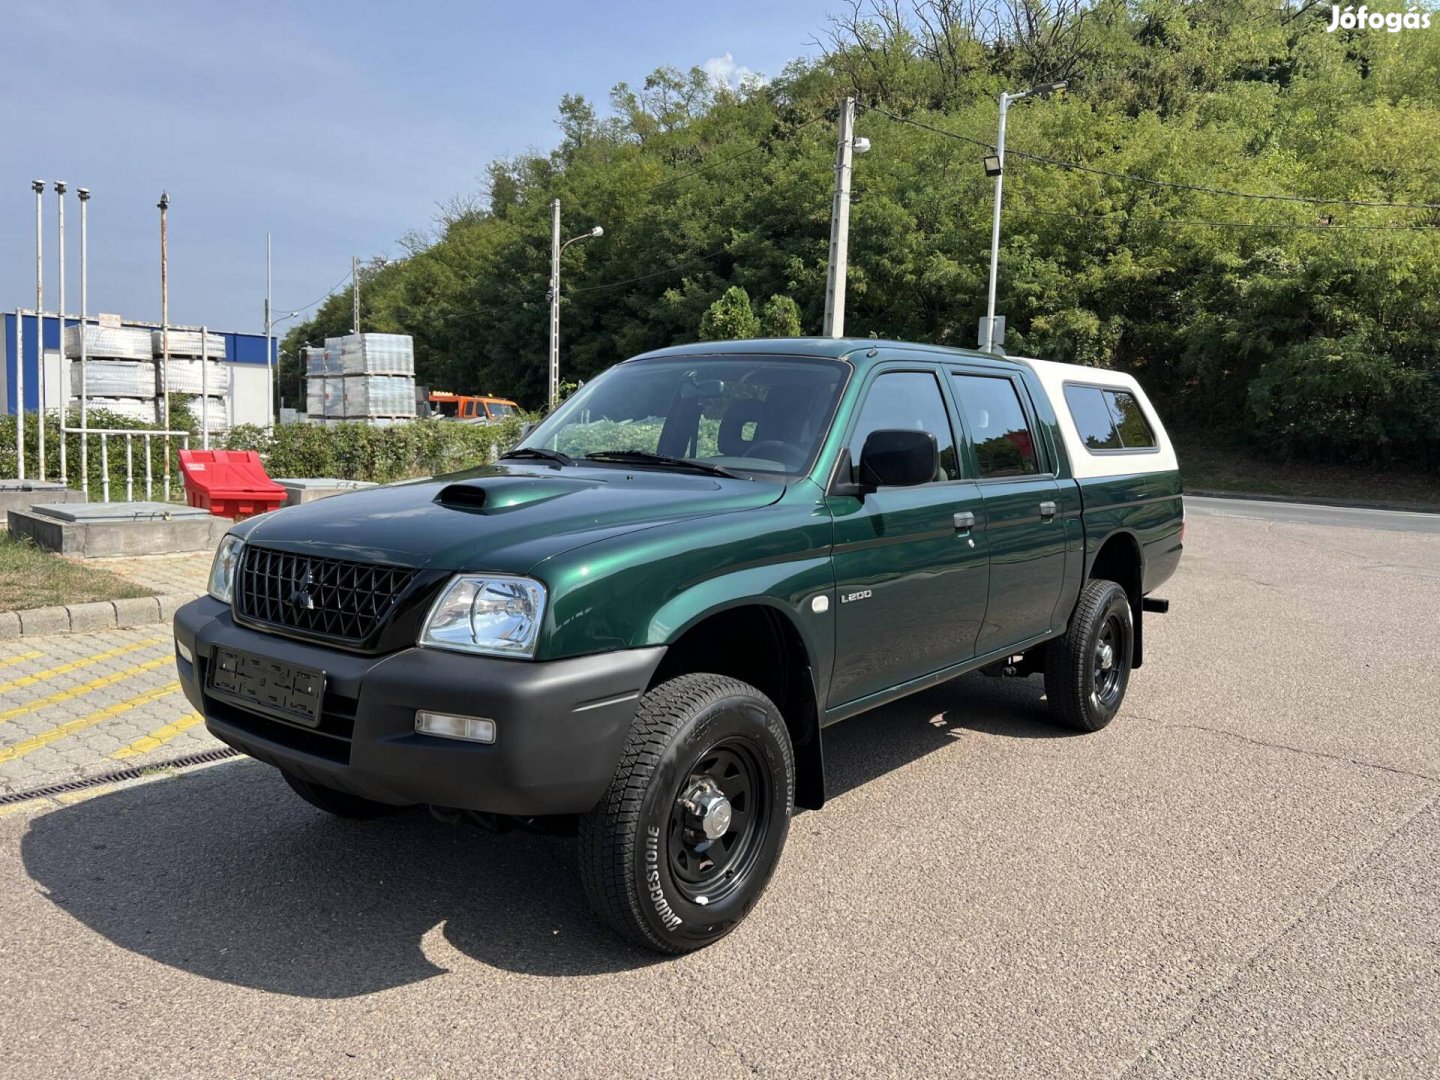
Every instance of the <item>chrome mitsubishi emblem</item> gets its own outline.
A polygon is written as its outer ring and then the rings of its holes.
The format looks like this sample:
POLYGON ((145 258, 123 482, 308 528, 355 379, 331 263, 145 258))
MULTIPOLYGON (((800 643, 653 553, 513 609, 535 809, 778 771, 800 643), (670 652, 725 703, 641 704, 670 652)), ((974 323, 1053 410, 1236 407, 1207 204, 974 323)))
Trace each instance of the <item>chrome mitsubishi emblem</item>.
POLYGON ((314 598, 310 590, 314 584, 311 570, 307 567, 302 578, 296 582, 296 586, 288 601, 292 605, 307 610, 313 610, 315 606, 314 598))

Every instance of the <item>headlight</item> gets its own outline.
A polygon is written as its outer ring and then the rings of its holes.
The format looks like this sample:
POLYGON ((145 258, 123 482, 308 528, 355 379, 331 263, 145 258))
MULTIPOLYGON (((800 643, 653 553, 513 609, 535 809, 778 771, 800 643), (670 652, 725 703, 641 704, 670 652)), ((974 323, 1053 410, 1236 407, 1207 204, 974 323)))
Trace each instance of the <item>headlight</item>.
POLYGON ((419 636, 420 645, 460 651, 522 657, 533 657, 546 599, 545 587, 532 579, 497 575, 483 576, 459 575, 452 579, 432 607, 419 636))
POLYGON ((235 535, 226 535, 222 539, 212 564, 208 588, 209 595, 217 600, 228 604, 232 602, 234 582, 238 570, 240 558, 245 542, 235 535))

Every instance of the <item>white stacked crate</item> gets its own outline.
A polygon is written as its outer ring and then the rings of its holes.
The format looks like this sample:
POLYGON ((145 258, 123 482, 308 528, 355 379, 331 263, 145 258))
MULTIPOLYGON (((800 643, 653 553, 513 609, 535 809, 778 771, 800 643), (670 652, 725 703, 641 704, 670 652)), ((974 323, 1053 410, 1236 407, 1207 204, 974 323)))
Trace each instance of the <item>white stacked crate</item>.
POLYGON ((231 371, 225 363, 225 344, 223 335, 171 329, 168 333, 169 361, 165 363, 165 332, 157 330, 150 332, 156 385, 160 383, 162 369, 168 368, 167 385, 171 395, 182 395, 194 398, 191 405, 197 421, 206 420, 210 432, 229 428, 229 410, 227 404, 231 389, 231 371))
POLYGON ((91 324, 84 326, 70 326, 65 329, 65 354, 70 363, 71 394, 78 400, 82 379, 82 337, 86 358, 83 370, 88 407, 108 410, 130 418, 150 423, 157 422, 156 395, 157 383, 151 348, 151 336, 148 330, 116 326, 91 324))
POLYGON ((326 339, 324 349, 307 348, 304 354, 307 376, 307 412, 311 420, 358 420, 376 424, 414 417, 415 395, 413 341, 409 335, 379 334, 360 334, 326 339))

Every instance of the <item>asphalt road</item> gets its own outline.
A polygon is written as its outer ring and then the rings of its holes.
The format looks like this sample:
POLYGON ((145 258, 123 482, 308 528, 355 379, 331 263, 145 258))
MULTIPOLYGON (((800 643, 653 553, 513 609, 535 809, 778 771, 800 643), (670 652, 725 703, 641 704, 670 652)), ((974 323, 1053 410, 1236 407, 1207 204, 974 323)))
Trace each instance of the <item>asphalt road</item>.
POLYGON ((1440 534, 1312 508, 1309 521, 1244 505, 1194 501, 1183 568, 1167 589, 1172 613, 1147 623, 1148 654, 1120 718, 1099 735, 1065 735, 1046 722, 1040 680, 964 679, 827 732, 832 803, 796 818, 782 865, 767 896, 739 932, 698 956, 661 961, 622 947, 590 920, 566 839, 481 833, 412 814, 369 824, 330 820, 297 801, 267 767, 235 762, 0 816, 0 1075, 9 1076, 995 1076, 1201 1077, 1354 1075, 1435 1077, 1440 1066, 1440 534))

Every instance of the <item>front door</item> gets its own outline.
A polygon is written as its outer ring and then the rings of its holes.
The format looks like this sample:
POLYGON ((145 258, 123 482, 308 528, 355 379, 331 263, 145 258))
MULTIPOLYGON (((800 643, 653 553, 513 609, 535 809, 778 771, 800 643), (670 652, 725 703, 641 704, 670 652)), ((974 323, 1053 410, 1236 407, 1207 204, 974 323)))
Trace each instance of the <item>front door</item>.
POLYGON ((1066 533, 1059 511, 1059 485, 1018 377, 1007 373, 953 370, 949 378, 965 426, 969 452, 983 499, 990 560, 988 609, 976 643, 976 655, 994 652, 1050 632, 1063 586, 1066 558, 1066 533))
POLYGON ((903 487, 883 487, 862 497, 833 495, 827 499, 834 521, 835 621, 836 659, 828 703, 833 708, 971 658, 987 601, 985 510, 976 481, 962 476, 955 439, 936 371, 890 368, 873 375, 847 441, 855 464, 868 435, 875 430, 902 428, 928 431, 936 437, 940 467, 932 483, 903 487))

